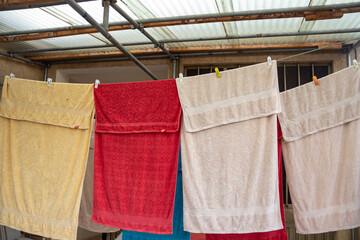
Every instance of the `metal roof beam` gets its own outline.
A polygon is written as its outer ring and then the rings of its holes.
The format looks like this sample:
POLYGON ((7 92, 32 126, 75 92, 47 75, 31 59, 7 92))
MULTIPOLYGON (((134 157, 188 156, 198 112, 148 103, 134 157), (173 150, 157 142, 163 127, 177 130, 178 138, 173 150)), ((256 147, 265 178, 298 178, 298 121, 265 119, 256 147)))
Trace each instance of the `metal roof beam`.
MULTIPOLYGON (((270 19, 305 17, 308 15, 312 15, 323 11, 342 12, 345 14, 351 13, 360 12, 360 2, 352 2, 354 3, 335 4, 331 5, 302 7, 286 8, 262 10, 246 11, 208 14, 180 16, 162 18, 146 19, 137 21, 138 24, 143 24, 145 28, 150 27, 160 27, 178 25, 193 24, 217 22, 225 22, 249 20, 270 19)), ((80 34, 96 33, 98 31, 90 25, 83 25, 81 26, 65 27, 59 28, 39 29, 23 31, 19 31, 0 33, 0 42, 10 42, 32 40, 64 36, 68 36, 80 34)), ((109 23, 109 31, 131 29, 131 25, 126 22, 118 22, 114 23, 109 23)))
POLYGON ((124 46, 119 43, 116 39, 112 37, 108 31, 107 31, 98 23, 78 4, 77 4, 75 0, 66 0, 67 3, 77 12, 85 19, 95 28, 105 37, 116 47, 122 52, 132 61, 137 65, 152 78, 157 81, 158 77, 155 75, 144 65, 131 53, 127 50, 126 50, 124 46))
MULTIPOLYGON (((1 1, 4 3, 0 3, 0 11, 5 11, 16 10, 34 8, 46 7, 66 4, 66 1, 62 0, 60 1, 48 0, 10 0, 6 1, 1 1)), ((78 2, 95 1, 93 0, 75 0, 78 2)))
POLYGON ((47 67, 47 65, 36 61, 30 60, 30 59, 18 56, 4 52, 0 51, 0 55, 5 56, 11 58, 12 58, 25 62, 33 64, 44 67, 47 67))
MULTIPOLYGON (((169 51, 174 55, 186 53, 205 52, 231 51, 248 50, 274 49, 293 48, 306 48, 310 47, 315 48, 319 48, 333 44, 335 42, 315 42, 313 43, 300 43, 278 44, 237 45, 223 46, 217 46, 215 49, 213 46, 197 47, 182 47, 170 48, 169 51)), ((124 55, 121 51, 110 51, 109 52, 87 53, 65 54, 42 56, 37 56, 29 57, 29 59, 34 60, 48 61, 52 61, 60 59, 92 58, 99 57, 118 57, 124 55)), ((151 55, 162 54, 161 50, 152 48, 150 49, 141 49, 129 50, 132 54, 137 55, 151 55)), ((342 45, 337 45, 327 49, 336 50, 341 50, 342 45)))
MULTIPOLYGON (((278 33, 265 33, 244 35, 232 36, 221 37, 195 38, 173 39, 165 40, 161 40, 158 42, 164 44, 167 43, 185 42, 206 41, 211 41, 233 39, 245 39, 254 38, 277 37, 300 36, 313 35, 336 34, 360 32, 360 28, 354 28, 352 29, 343 29, 324 31, 308 31, 300 32, 278 33)), ((105 45, 93 45, 74 47, 51 48, 39 49, 21 49, 12 51, 8 51, 8 53, 33 53, 40 52, 59 51, 74 50, 100 48, 104 48, 115 47, 111 44, 107 44, 105 45)), ((147 41, 149 42, 141 42, 125 43, 121 45, 125 46, 131 46, 151 44, 153 42, 147 41)))
MULTIPOLYGON (((315 48, 308 47, 310 48, 291 48, 279 49, 257 50, 248 50, 236 51, 212 52, 190 53, 181 53, 176 55, 176 57, 197 56, 221 55, 240 54, 245 54, 260 53, 267 52, 265 53, 287 52, 291 52, 306 51, 314 49, 315 48)), ((98 62, 109 61, 116 61, 129 60, 125 57, 116 57, 114 58, 104 58, 84 59, 70 60, 62 61, 64 60, 58 61, 54 61, 50 63, 52 64, 59 64, 80 63, 98 62)), ((138 56, 139 59, 149 59, 162 58, 166 58, 169 56, 165 55, 147 55, 143 56, 138 56)))
POLYGON ((173 59, 173 57, 169 51, 165 48, 163 44, 160 43, 145 30, 142 24, 140 24, 129 16, 125 11, 120 8, 117 4, 112 1, 110 4, 110 5, 132 25, 137 29, 153 43, 154 43, 155 47, 157 47, 161 49, 164 52, 172 59, 173 59))

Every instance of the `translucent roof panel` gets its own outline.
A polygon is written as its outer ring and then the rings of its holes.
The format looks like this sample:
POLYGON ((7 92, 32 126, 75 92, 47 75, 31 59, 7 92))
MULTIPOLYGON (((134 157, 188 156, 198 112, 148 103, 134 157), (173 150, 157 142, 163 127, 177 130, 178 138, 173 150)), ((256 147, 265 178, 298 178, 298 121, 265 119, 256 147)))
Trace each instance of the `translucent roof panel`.
POLYGON ((234 11, 246 11, 255 10, 274 9, 283 8, 300 7, 304 7, 308 6, 310 0, 295 0, 297 1, 291 0, 242 0, 240 1, 232 1, 234 7, 234 11))
POLYGON ((345 29, 358 28, 360 25, 360 13, 353 13, 351 14, 346 14, 340 19, 339 19, 319 20, 315 22, 313 27, 312 30, 317 31, 322 30, 341 29, 345 29))
MULTIPOLYGON (((311 31, 322 31, 358 28, 360 24, 360 13, 345 14, 342 18, 338 19, 307 21, 303 18, 269 19, 245 21, 223 22, 178 25, 148 28, 145 30, 158 40, 202 38, 269 34, 311 31)), ((335 4, 341 4, 360 1, 350 0, 251 0, 184 0, 180 1, 170 0, 118 0, 116 4, 134 19, 148 19, 192 15, 273 9, 313 6, 335 4)), ((88 22, 84 19, 68 5, 60 5, 24 10, 0 11, 0 32, 74 26, 79 25, 88 25, 88 22)), ((237 39, 210 41, 201 41, 170 43, 164 45, 169 48, 197 46, 217 46, 290 43, 340 41, 358 37, 360 33, 305 36, 237 39)), ((102 34, 98 33, 87 34, 11 43, 0 43, 0 48, 5 50, 68 47, 106 44, 110 42, 102 34)), ((121 31, 111 31, 110 34, 122 44, 137 42, 149 42, 150 40, 137 30, 125 30, 121 31)), ((98 22, 103 23, 103 9, 101 0, 78 3, 98 22)), ((127 22, 122 16, 110 7, 110 17, 109 22, 127 22)), ((107 48, 105 49, 89 49, 66 51, 61 53, 99 52, 112 51, 117 48, 107 48)), ((129 49, 153 49, 153 44, 127 47, 129 49)), ((37 53, 35 55, 51 55, 55 52, 37 53)))
MULTIPOLYGON (((225 34, 224 28, 222 23, 218 22, 220 23, 207 23, 190 25, 186 25, 168 26, 167 28, 175 35, 176 39, 190 38, 211 37, 220 36, 224 36, 225 34)), ((148 30, 151 33, 155 32, 153 31, 160 28, 153 28, 148 30)), ((172 37, 168 37, 164 39, 173 39, 172 37)))
POLYGON ((302 19, 303 18, 292 18, 288 19, 270 19, 260 20, 244 21, 240 21, 236 22, 239 34, 241 35, 248 34, 271 33, 277 33, 292 32, 297 32, 300 26, 302 19))
MULTIPOLYGON (((164 17, 187 15, 203 14, 212 13, 218 13, 218 10, 216 6, 216 1, 214 0, 208 1, 210 0, 186 0, 176 1, 176 5, 173 5, 175 1, 163 0, 144 0, 146 1, 141 1, 145 7, 157 17, 159 18, 164 17)), ((134 4, 134 2, 139 2, 139 0, 121 0, 129 4, 134 4)))
POLYGON ((70 25, 52 15, 51 15, 39 8, 32 9, 23 10, 9 11, 0 11, 0 21, 2 26, 7 26, 7 29, 1 28, 0 31, 20 30, 39 29, 44 28, 65 27, 70 25))

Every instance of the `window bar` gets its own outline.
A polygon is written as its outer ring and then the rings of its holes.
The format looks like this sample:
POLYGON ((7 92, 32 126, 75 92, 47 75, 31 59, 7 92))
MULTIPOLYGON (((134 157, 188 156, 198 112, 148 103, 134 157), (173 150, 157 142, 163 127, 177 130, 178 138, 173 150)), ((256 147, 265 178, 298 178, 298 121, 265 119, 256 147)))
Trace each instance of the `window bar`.
POLYGON ((298 78, 298 86, 302 85, 301 84, 300 77, 301 77, 300 72, 300 64, 297 64, 298 78))

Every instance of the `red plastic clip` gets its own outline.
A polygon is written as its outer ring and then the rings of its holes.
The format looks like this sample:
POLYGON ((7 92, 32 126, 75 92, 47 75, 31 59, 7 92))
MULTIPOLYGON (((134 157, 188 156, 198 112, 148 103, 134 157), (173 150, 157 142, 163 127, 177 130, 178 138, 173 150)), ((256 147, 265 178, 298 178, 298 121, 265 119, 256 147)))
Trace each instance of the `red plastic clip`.
POLYGON ((80 127, 78 126, 73 127, 76 129, 77 129, 80 127))
POLYGON ((319 84, 319 82, 316 76, 313 76, 313 80, 316 86, 320 85, 319 84))

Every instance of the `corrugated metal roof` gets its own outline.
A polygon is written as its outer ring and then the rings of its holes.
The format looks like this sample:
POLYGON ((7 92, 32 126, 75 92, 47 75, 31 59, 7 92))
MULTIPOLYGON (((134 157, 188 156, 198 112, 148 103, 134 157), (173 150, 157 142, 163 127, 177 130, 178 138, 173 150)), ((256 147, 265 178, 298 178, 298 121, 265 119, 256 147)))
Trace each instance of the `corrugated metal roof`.
MULTIPOLYGON (((149 28, 145 29, 156 39, 161 40, 191 38, 223 37, 236 35, 261 34, 345 29, 358 28, 360 24, 360 13, 345 14, 341 19, 307 21, 302 18, 270 19, 246 21, 191 24, 149 28)), ((144 19, 203 14, 272 9, 337 4, 355 2, 351 0, 255 0, 195 0, 170 1, 166 0, 120 0, 116 3, 134 19, 144 19)), ((82 25, 88 23, 68 5, 58 5, 56 6, 22 10, 6 11, 0 11, 0 32, 5 32, 17 30, 25 30, 82 25)), ((221 40, 215 41, 202 41, 170 43, 164 46, 171 48, 193 46, 217 46, 249 44, 266 44, 335 41, 341 41, 352 38, 360 37, 360 33, 339 34, 290 37, 283 37, 221 40)), ((95 33, 22 42, 0 43, 0 48, 5 50, 47 48, 56 47, 68 47, 90 45, 101 45, 110 42, 99 33, 95 33)), ((121 43, 127 43, 149 41, 146 37, 137 30, 110 31, 110 34, 121 43)), ((100 0, 95 1, 83 2, 79 4, 97 21, 101 24, 103 16, 103 8, 100 0)), ((125 19, 110 6, 110 22, 126 21, 125 19)), ((89 49, 68 51, 68 53, 111 51, 115 49, 105 48, 107 49, 89 49)), ((141 49, 150 48, 154 45, 142 45, 138 46, 128 46, 127 49, 141 49)), ((43 55, 54 54, 54 52, 31 54, 33 55, 43 55)))

